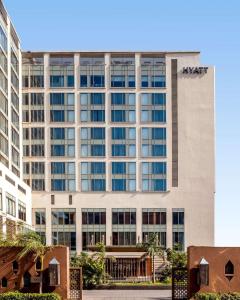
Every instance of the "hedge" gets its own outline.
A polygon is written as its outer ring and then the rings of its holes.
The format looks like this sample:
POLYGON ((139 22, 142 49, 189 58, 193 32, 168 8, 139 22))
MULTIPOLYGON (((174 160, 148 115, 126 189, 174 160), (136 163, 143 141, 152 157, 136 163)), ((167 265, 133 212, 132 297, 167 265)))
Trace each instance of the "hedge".
POLYGON ((231 293, 196 293, 194 297, 194 299, 199 300, 240 300, 240 292, 233 292, 231 293))
POLYGON ((61 300, 61 298, 58 294, 54 293, 43 293, 45 294, 29 293, 11 292, 6 293, 0 294, 0 300, 61 300))

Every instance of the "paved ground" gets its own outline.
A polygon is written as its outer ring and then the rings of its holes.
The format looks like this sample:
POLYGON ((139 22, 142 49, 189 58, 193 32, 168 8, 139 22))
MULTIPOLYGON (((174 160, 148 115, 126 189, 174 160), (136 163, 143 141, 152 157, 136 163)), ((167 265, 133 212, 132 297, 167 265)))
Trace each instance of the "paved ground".
POLYGON ((117 300, 139 300, 137 299, 144 300, 170 300, 171 298, 171 290, 84 290, 83 293, 83 300, 112 300, 110 299, 117 300))

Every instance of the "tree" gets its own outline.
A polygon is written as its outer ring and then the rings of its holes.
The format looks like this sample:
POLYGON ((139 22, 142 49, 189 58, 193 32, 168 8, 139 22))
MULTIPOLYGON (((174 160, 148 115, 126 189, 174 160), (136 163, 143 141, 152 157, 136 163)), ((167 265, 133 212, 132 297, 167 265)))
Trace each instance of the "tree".
POLYGON ((71 258, 71 266, 74 267, 82 267, 83 273, 83 283, 85 288, 91 288, 102 283, 105 277, 105 247, 103 243, 99 243, 95 245, 97 246, 96 252, 92 254, 93 255, 83 252, 79 255, 75 255, 75 256, 71 258))
POLYGON ((144 242, 137 245, 137 247, 141 248, 148 253, 148 254, 151 258, 152 267, 153 273, 153 283, 155 283, 155 257, 158 256, 163 258, 164 260, 164 252, 162 248, 159 244, 159 241, 157 233, 154 233, 149 235, 148 240, 144 242))
POLYGON ((169 249, 166 250, 167 255, 167 259, 170 264, 171 268, 183 268, 187 266, 187 255, 186 253, 181 251, 175 250, 169 248, 169 249))
MULTIPOLYGON (((0 246, 7 247, 17 247, 21 248, 21 249, 17 256, 17 259, 21 259, 30 255, 33 255, 35 263, 38 259, 39 259, 41 263, 41 266, 43 266, 43 261, 45 256, 47 252, 51 250, 52 246, 46 246, 42 241, 42 239, 39 234, 33 231, 29 231, 25 233, 20 233, 13 236, 12 236, 10 240, 8 237, 4 237, 0 238, 0 246)), ((42 293, 42 270, 40 270, 40 276, 39 293, 42 293)))

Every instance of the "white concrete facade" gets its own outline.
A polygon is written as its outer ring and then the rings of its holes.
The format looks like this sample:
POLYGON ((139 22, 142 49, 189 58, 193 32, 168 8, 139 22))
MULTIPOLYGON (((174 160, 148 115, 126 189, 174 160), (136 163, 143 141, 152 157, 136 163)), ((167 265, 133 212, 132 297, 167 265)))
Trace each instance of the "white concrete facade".
POLYGON ((0 82, 0 137, 1 141, 0 146, 0 208, 1 223, 3 232, 7 232, 7 228, 8 222, 19 222, 25 227, 31 226, 31 189, 22 181, 22 127, 21 84, 21 52, 19 40, 12 23, 1 1, 0 2, 0 51, 1 55, 0 72, 1 79, 0 82))
MULTIPOLYGON (((172 247, 173 239, 173 226, 172 214, 174 210, 184 211, 184 223, 180 230, 184 232, 184 248, 191 245, 203 245, 210 246, 214 245, 214 200, 215 188, 214 101, 214 67, 208 67, 207 71, 202 73, 183 73, 183 67, 201 67, 200 54, 196 52, 104 52, 68 52, 64 53, 58 52, 24 53, 22 57, 43 57, 44 87, 23 87, 23 94, 29 94, 29 100, 31 93, 43 93, 44 99, 44 121, 38 122, 23 122, 23 129, 44 128, 45 134, 44 143, 44 155, 40 156, 25 155, 23 163, 44 162, 44 173, 42 177, 45 183, 45 188, 41 191, 33 191, 33 226, 36 224, 35 211, 45 211, 46 224, 36 226, 37 230, 46 232, 46 238, 47 244, 51 244, 53 240, 52 234, 53 230, 52 210, 61 209, 75 209, 74 227, 76 231, 76 249, 79 253, 82 249, 82 209, 106 209, 106 245, 112 245, 112 209, 119 208, 129 208, 136 209, 136 222, 135 226, 136 242, 142 241, 142 209, 166 209, 166 247, 172 247), (111 88, 110 67, 111 56, 126 57, 134 57, 135 65, 135 87, 119 88, 111 88), (92 87, 80 87, 81 68, 80 63, 81 56, 104 56, 105 80, 105 87, 100 88, 92 87), (136 192, 117 192, 111 190, 111 165, 113 161, 136 162, 136 192), (49 58, 53 56, 74 56, 74 87, 50 87, 50 71, 49 58), (81 187, 81 162, 98 162, 106 162, 106 191, 100 192, 82 192, 81 187), (142 187, 142 162, 167 162, 167 186, 166 191, 158 192, 143 192, 142 187), (141 60, 143 56, 150 57, 164 57, 166 69, 166 87, 141 87, 141 60), (136 129, 136 155, 132 157, 112 157, 111 150, 111 127, 130 127, 136 129), (80 129, 83 128, 104 127, 106 138, 106 152, 104 157, 81 157, 80 129), (166 141, 167 155, 159 157, 142 157, 141 148, 141 128, 166 128, 167 136, 166 141), (83 122, 80 118, 80 95, 87 93, 105 93, 105 122, 83 122), (152 93, 166 93, 166 122, 142 122, 141 117, 141 95, 152 93), (135 106, 136 118, 135 122, 111 122, 111 93, 130 93, 135 94, 135 106), (50 93, 74 93, 74 113, 75 117, 73 122, 51 122, 50 117, 50 93), (75 190, 65 191, 51 191, 51 162, 75 162, 75 190), (51 156, 51 129, 56 127, 75 128, 75 153, 74 157, 60 156, 51 156), (177 186, 173 186, 173 159, 172 155, 173 149, 172 127, 173 103, 172 60, 177 60, 177 126, 178 130, 177 149, 178 158, 177 169, 178 181, 177 186), (69 195, 72 195, 72 204, 69 204, 69 195), (55 198, 54 205, 51 199, 52 194, 55 198)), ((31 184, 32 177, 30 173, 24 175, 25 180, 31 184)), ((31 145, 31 141, 24 141, 25 145, 31 145)))

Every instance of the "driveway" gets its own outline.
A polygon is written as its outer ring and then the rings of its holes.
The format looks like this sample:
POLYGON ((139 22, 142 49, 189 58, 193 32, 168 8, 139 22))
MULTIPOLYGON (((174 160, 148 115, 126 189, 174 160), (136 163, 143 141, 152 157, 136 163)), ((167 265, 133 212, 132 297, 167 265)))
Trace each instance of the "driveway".
POLYGON ((83 300, 108 300, 112 299, 117 300, 139 300, 137 299, 146 300, 170 300, 171 298, 171 294, 172 294, 171 290, 84 290, 83 293, 83 300))

